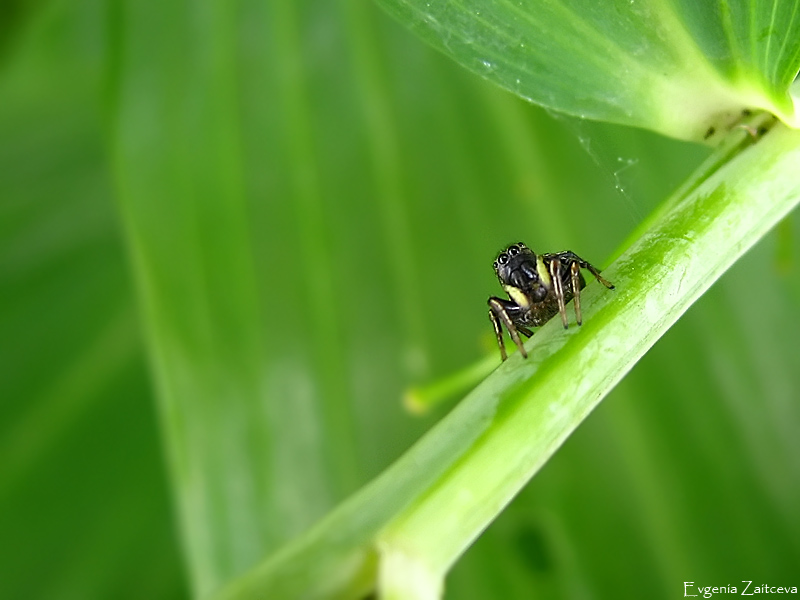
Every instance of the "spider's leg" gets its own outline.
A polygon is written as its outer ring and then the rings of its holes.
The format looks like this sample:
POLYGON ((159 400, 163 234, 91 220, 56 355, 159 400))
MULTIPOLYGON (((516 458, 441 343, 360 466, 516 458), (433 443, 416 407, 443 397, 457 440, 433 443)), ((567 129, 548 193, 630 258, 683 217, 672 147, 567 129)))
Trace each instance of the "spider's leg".
POLYGON ((576 316, 577 325, 582 325, 582 319, 580 298, 581 282, 582 284, 580 273, 580 265, 576 262, 572 262, 570 266, 571 287, 574 295, 574 308, 576 316))
POLYGON ((499 318, 491 308, 489 314, 495 333, 499 349, 500 349, 501 357, 502 361, 505 361, 507 359, 507 355, 504 343, 503 336, 502 326, 499 318))
POLYGON ((527 359, 527 353, 521 340, 517 329, 513 321, 509 315, 509 312, 514 313, 519 311, 519 307, 512 302, 495 297, 490 297, 488 303, 490 310, 490 317, 493 323, 501 352, 501 358, 505 361, 507 357, 502 337, 502 329, 500 323, 504 325, 523 357, 527 359))
POLYGON ((578 264, 582 268, 590 271, 595 278, 602 284, 609 289, 615 289, 614 285, 601 276, 600 271, 595 267, 571 251, 565 251, 551 255, 545 255, 559 258, 565 262, 573 262, 578 264))
POLYGON ((518 332, 523 334, 524 335, 529 338, 533 336, 533 331, 532 331, 526 327, 520 325, 516 325, 516 328, 518 332))
POLYGON ((560 313, 563 326, 566 330, 568 327, 568 320, 566 312, 565 301, 561 268, 561 261, 559 257, 555 257, 549 263, 549 269, 551 278, 553 285, 553 290, 557 300, 559 313, 560 313))
POLYGON ((615 286, 607 280, 601 276, 599 271, 594 266, 587 262, 581 261, 580 266, 590 271, 595 278, 608 289, 615 289, 615 286))

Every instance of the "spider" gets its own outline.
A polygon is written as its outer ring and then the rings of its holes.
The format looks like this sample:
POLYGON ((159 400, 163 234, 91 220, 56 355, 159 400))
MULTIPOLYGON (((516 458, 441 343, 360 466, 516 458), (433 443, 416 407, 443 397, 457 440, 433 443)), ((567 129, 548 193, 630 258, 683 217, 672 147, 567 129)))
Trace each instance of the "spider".
POLYGON ((496 274, 510 301, 493 296, 488 299, 489 315, 492 322, 503 362, 507 359, 502 327, 504 325, 523 357, 527 359, 527 353, 518 333, 531 337, 534 333, 528 328, 541 326, 559 312, 564 328, 568 327, 566 305, 574 296, 574 305, 578 326, 582 323, 580 299, 580 291, 586 284, 580 269, 588 269, 599 282, 609 289, 614 289, 613 285, 602 277, 598 269, 572 252, 567 251, 551 254, 535 255, 523 242, 509 246, 499 254, 493 265, 496 274))

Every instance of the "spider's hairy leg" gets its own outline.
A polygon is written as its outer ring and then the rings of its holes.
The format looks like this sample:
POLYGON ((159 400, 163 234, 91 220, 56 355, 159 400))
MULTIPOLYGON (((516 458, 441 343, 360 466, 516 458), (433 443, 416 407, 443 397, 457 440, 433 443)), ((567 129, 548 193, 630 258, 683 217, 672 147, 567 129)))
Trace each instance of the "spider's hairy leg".
POLYGON ((570 251, 565 251, 555 255, 565 262, 576 263, 583 269, 590 271, 595 278, 608 289, 615 289, 615 286, 601 276, 600 272, 597 268, 574 253, 570 251))
POLYGON ((502 336, 502 330, 501 323, 505 326, 509 334, 524 358, 527 358, 527 353, 522 342, 517 329, 512 319, 509 315, 509 312, 514 313, 519 311, 519 307, 511 302, 495 297, 490 297, 488 301, 490 317, 494 327, 501 353, 502 360, 506 360, 507 357, 502 336))
POLYGON ((568 320, 566 310, 565 300, 561 270, 561 261, 559 257, 561 255, 558 255, 549 262, 549 269, 551 278, 553 285, 553 291, 557 301, 559 313, 560 313, 563 326, 566 330, 568 327, 568 320))
POLYGON ((572 262, 570 265, 570 280, 571 286, 574 296, 574 308, 576 316, 576 321, 578 325, 582 325, 582 319, 580 297, 580 293, 583 283, 580 271, 580 265, 576 262, 572 262))
POLYGON ((507 355, 504 343, 503 336, 502 326, 499 318, 491 308, 489 314, 495 332, 496 338, 501 355, 501 360, 504 361, 507 359, 507 355))

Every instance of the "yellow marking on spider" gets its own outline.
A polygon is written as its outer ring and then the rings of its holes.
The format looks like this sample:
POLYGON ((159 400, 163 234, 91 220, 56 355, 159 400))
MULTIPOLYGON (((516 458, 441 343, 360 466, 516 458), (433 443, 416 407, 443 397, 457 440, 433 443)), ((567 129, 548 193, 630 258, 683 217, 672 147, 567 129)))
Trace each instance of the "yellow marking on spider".
POLYGON ((537 266, 537 272, 542 285, 549 290, 552 288, 552 280, 549 272, 541 256, 537 256, 536 264, 537 266))
POLYGON ((530 302, 528 298, 522 290, 514 286, 508 285, 504 285, 503 287, 510 297, 516 304, 522 308, 527 308, 530 306, 530 302))

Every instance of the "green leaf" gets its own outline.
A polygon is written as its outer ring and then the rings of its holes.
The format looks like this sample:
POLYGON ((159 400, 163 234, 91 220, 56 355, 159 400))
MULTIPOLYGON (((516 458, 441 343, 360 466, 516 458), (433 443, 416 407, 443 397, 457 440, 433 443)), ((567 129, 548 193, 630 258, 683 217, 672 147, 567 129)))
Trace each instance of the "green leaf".
POLYGON ((98 6, 44 3, 30 11, 31 28, 16 29, 9 45, 4 22, 0 79, 0 400, 0 564, 0 598, 187 598, 162 457, 125 249, 115 208, 101 119, 102 72, 97 68, 103 49, 98 6))
POLYGON ((800 123, 789 87, 800 68, 800 2, 793 0, 756 1, 738 0, 719 2, 614 0, 600 3, 589 0, 548 1, 536 0, 497 0, 489 3, 479 0, 378 0, 398 20, 471 71, 536 104, 576 116, 647 128, 675 137, 700 141, 728 128, 740 118, 743 109, 762 109, 772 112, 793 127, 800 123))
POLYGON ((779 126, 753 147, 749 133, 740 132, 718 152, 729 159, 720 168, 719 157, 712 157, 695 177, 696 186, 672 199, 649 230, 620 256, 603 274, 619 287, 614 293, 598 285, 588 286, 585 296, 585 325, 565 332, 556 318, 547 324, 527 343, 529 359, 514 355, 388 470, 288 549, 257 567, 217 597, 221 600, 241 600, 268 597, 357 597, 377 587, 381 597, 427 600, 440 597, 445 574, 464 551, 648 349, 727 268, 800 203, 800 184, 792 167, 800 160, 800 133, 779 126))
MULTIPOLYGON (((504 244, 522 239, 543 252, 571 249, 600 265, 641 220, 702 161, 708 150, 636 130, 557 118, 480 80, 424 45, 367 2, 245 2, 216 20, 210 2, 164 3, 130 15, 138 4, 83 1, 45 4, 31 13, 30 26, 9 36, 0 74, 0 334, 0 527, 3 598, 184 598, 189 587, 223 585, 272 554, 385 469, 442 416, 442 409, 422 421, 403 412, 400 399, 408 386, 426 384, 487 356, 496 361, 484 300, 498 291, 490 260, 504 244), (201 239, 183 216, 205 208, 211 194, 196 194, 193 178, 230 190, 226 165, 241 165, 262 330, 244 335, 221 285, 194 286, 162 308, 179 314, 175 330, 136 314, 136 300, 191 280, 217 254, 244 247, 229 218, 204 219, 201 239), (262 337, 266 349, 259 367, 265 384, 257 397, 206 396, 182 399, 179 412, 167 412, 152 388, 176 363, 158 360, 156 326, 187 346, 210 332, 238 357, 243 351, 226 343, 262 337), (170 508, 156 426, 161 424, 163 449, 185 458, 196 487, 176 479, 170 508), (159 240, 150 277, 132 280, 128 258, 135 243, 159 240), (123 222, 116 208, 120 192, 126 205, 151 206, 150 219, 123 222), (179 517, 183 505, 208 509, 179 517), (174 520, 182 522, 180 549, 175 539, 174 520), (145 223, 141 239, 123 236, 145 223), (170 435, 175 430, 196 432, 190 439, 170 435), (231 433, 230 418, 248 425, 231 433), (152 146, 124 148, 147 138, 152 146)), ((447 578, 446 597, 462 600, 597 597, 672 597, 688 571, 709 582, 734 581, 747 571, 766 581, 791 579, 800 560, 799 410, 800 368, 796 331, 800 330, 799 219, 793 219, 740 260, 647 354, 465 554, 447 578)), ((223 356, 219 365, 206 359, 180 364, 169 374, 204 382, 225 380, 208 369, 242 369, 223 356)), ((318 565, 339 564, 340 554, 322 545, 318 565)), ((375 519, 393 498, 381 497, 360 519, 375 519)), ((378 555, 353 582, 368 587, 378 555)))

